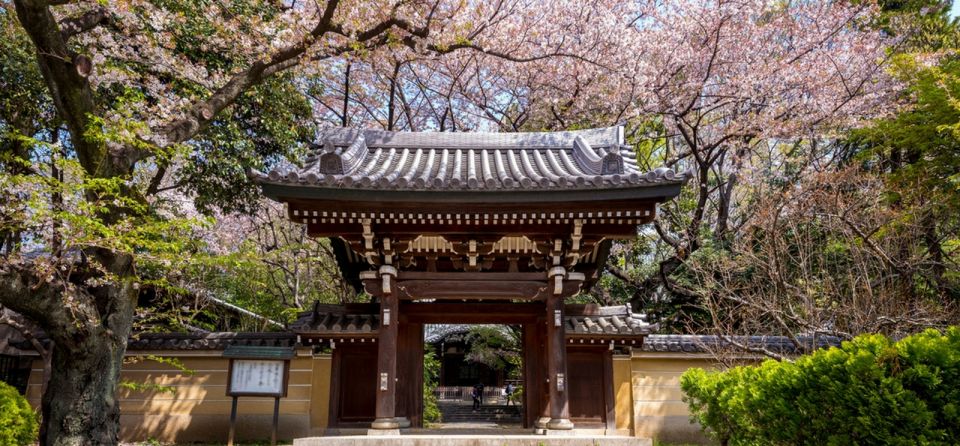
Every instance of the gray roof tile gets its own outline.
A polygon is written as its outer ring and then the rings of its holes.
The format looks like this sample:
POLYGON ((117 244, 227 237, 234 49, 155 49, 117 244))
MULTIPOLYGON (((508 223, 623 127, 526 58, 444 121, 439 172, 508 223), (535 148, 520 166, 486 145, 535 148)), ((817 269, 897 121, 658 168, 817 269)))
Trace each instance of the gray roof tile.
POLYGON ((230 346, 292 347, 296 345, 296 334, 285 332, 253 333, 237 332, 215 332, 200 334, 168 333, 142 333, 131 337, 128 343, 128 350, 133 351, 158 350, 222 350, 230 346))
MULTIPOLYGON (((651 335, 646 338, 641 350, 645 352, 670 353, 710 353, 720 350, 736 350, 734 345, 717 336, 709 335, 651 335)), ((786 336, 733 336, 734 340, 739 344, 754 348, 762 348, 781 354, 797 354, 799 351, 794 343, 786 336)), ((808 336, 798 336, 799 341, 815 348, 822 348, 840 345, 841 341, 838 337, 824 335, 815 338, 808 336)))
MULTIPOLYGON (((567 337, 618 337, 647 335, 658 328, 646 322, 643 315, 632 313, 627 306, 599 307, 595 306, 569 305, 565 319, 567 337)), ((313 310, 301 313, 290 329, 298 334, 320 336, 374 336, 379 328, 379 315, 375 309, 364 311, 350 311, 341 306, 329 305, 319 305, 313 310)), ((460 325, 450 325, 455 330, 460 325)))
POLYGON ((329 188, 404 190, 459 190, 498 191, 516 189, 564 190, 569 189, 613 189, 683 182, 686 176, 663 167, 644 173, 637 165, 632 150, 624 144, 621 126, 608 128, 574 131, 530 133, 477 133, 395 132, 341 128, 328 129, 320 135, 320 142, 305 159, 302 167, 284 166, 265 173, 254 172, 254 178, 263 183, 329 188))

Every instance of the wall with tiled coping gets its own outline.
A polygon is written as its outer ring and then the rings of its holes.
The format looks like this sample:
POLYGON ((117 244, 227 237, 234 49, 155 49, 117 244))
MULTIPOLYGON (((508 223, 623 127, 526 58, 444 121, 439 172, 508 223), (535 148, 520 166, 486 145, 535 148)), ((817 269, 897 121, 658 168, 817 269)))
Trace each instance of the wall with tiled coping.
MULTIPOLYGON (((140 383, 149 383, 171 387, 169 392, 152 390, 138 391, 123 389, 119 391, 121 410, 121 435, 124 440, 156 440, 167 442, 224 441, 228 432, 231 398, 225 395, 228 363, 220 351, 170 352, 135 352, 140 355, 148 353, 177 358, 194 374, 186 374, 171 366, 151 361, 142 361, 124 366, 122 379, 140 383)), ((715 364, 706 353, 647 352, 636 350, 631 355, 614 355, 613 374, 617 434, 657 439, 668 442, 708 443, 698 426, 690 423, 688 411, 679 386, 679 376, 690 367, 711 367, 715 364)), ((290 438, 321 435, 326 431, 329 414, 331 359, 329 355, 312 356, 305 349, 291 362, 290 385, 287 398, 281 399, 280 438, 290 438)), ((239 440, 269 438, 273 404, 272 398, 240 398, 237 434, 239 440)), ((26 395, 33 405, 39 406, 42 363, 35 360, 26 395)))

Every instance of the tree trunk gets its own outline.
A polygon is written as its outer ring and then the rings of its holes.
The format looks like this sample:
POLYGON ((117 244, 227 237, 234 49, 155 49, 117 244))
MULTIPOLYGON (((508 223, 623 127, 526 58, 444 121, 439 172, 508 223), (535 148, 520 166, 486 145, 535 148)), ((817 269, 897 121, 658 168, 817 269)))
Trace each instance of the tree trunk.
POLYGON ((50 375, 42 399, 41 446, 117 445, 119 413, 116 391, 121 366, 131 328, 138 294, 132 256, 114 255, 110 252, 90 250, 87 258, 97 258, 99 264, 113 275, 112 283, 97 287, 85 286, 87 275, 79 270, 73 278, 75 282, 64 282, 57 276, 39 275, 32 264, 0 263, 0 303, 31 320, 47 333, 54 345, 50 361, 50 375))
POLYGON ((118 443, 119 419, 119 407, 116 395, 117 382, 126 346, 126 337, 121 338, 105 330, 73 345, 69 349, 59 345, 54 349, 51 362, 51 374, 47 389, 43 396, 42 412, 43 422, 41 445, 54 446, 112 445, 118 443))
POLYGON ((347 62, 344 78, 344 94, 342 106, 341 125, 343 127, 348 127, 349 123, 349 111, 350 89, 350 78, 351 64, 347 62))

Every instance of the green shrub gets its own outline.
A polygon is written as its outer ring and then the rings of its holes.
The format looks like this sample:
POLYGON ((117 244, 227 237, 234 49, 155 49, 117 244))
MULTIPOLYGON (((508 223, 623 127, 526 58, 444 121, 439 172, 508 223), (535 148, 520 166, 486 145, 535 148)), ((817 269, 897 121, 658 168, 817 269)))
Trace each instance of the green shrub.
POLYGON ((688 370, 681 378, 681 385, 694 420, 724 445, 954 445, 960 436, 960 328, 954 327, 944 333, 929 330, 894 343, 881 335, 863 335, 837 348, 824 349, 790 362, 766 361, 758 365, 737 367, 721 372, 709 372, 699 369, 688 370))
POLYGON ((35 442, 38 431, 37 416, 25 398, 12 386, 0 381, 0 445, 27 445, 35 442))
POLYGON ((437 398, 434 392, 438 385, 441 364, 430 344, 425 345, 424 361, 423 394, 423 419, 425 426, 441 421, 442 415, 438 403, 437 398))

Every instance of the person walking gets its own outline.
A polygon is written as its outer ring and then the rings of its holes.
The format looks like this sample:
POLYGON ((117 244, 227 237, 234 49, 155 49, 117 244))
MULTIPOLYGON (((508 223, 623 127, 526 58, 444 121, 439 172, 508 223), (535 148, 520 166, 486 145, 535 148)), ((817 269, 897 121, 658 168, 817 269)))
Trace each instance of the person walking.
POLYGON ((481 382, 477 383, 478 389, 479 404, 481 405, 483 404, 484 390, 485 385, 481 382))
POLYGON ((473 387, 471 397, 472 395, 473 404, 472 408, 475 412, 480 409, 481 393, 479 384, 473 387))
POLYGON ((512 396, 515 390, 512 383, 507 383, 507 384, 504 390, 506 402, 506 406, 511 404, 512 396))

